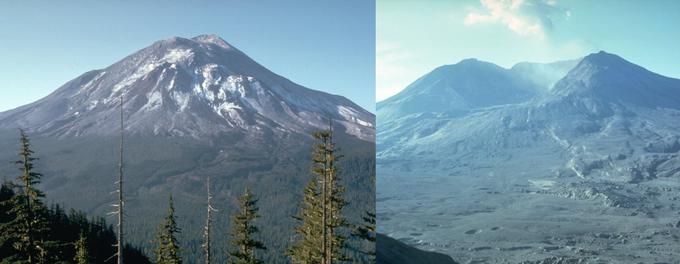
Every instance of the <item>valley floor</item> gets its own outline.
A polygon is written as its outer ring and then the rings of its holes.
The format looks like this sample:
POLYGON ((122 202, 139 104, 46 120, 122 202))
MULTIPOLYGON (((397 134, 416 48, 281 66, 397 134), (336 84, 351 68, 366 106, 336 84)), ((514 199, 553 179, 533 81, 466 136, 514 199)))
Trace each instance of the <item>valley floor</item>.
POLYGON ((678 263, 680 255, 680 183, 677 179, 658 179, 638 184, 607 182, 589 182, 585 179, 543 178, 532 178, 525 175, 505 176, 489 171, 480 170, 478 175, 450 175, 395 172, 378 168, 377 195, 378 231, 422 249, 446 253, 462 263, 551 263, 538 261, 552 258, 572 261, 576 263, 678 263))

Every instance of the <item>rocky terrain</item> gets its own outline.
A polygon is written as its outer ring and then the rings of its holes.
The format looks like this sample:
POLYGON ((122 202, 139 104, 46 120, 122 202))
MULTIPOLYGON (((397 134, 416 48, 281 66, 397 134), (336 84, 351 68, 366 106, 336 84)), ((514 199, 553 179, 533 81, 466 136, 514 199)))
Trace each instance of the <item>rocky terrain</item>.
POLYGON ((378 168, 377 206, 380 231, 421 248, 446 253, 466 263, 628 263, 675 263, 679 259, 680 183, 680 81, 653 73, 614 54, 598 52, 578 60, 546 64, 521 63, 509 69, 474 60, 443 66, 422 77, 399 94, 378 104, 377 162, 378 168), (418 104, 428 104, 419 112, 418 104), (425 100, 429 95, 439 101, 425 100))

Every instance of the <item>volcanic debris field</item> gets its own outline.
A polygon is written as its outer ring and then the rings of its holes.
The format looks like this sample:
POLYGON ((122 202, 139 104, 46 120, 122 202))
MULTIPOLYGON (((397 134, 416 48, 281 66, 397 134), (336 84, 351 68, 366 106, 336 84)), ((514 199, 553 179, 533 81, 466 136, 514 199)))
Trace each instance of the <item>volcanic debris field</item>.
POLYGON ((544 64, 521 63, 510 69, 475 60, 464 60, 457 64, 443 66, 420 78, 399 94, 377 104, 377 198, 378 231, 421 249, 446 253, 462 263, 680 263, 680 103, 680 81, 656 74, 612 54, 598 52, 579 60, 544 64), (549 75, 561 78, 534 78, 549 75), (513 98, 506 94, 522 95, 513 98))

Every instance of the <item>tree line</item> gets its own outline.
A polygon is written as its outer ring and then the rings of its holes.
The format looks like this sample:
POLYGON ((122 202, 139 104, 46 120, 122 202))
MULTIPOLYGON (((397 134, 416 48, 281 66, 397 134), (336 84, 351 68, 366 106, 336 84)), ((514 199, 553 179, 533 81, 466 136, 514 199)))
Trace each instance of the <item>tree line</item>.
MULTIPOLYGON (((105 219, 101 217, 94 217, 90 218, 83 212, 72 209, 67 213, 60 204, 44 205, 45 194, 36 187, 40 182, 42 175, 34 170, 34 163, 38 160, 34 156, 29 139, 24 131, 20 129, 20 145, 19 160, 14 162, 21 172, 15 181, 4 182, 0 187, 0 263, 112 263, 116 250, 112 245, 117 241, 115 233, 112 226, 106 223, 105 219)), ((132 263, 151 263, 142 253, 139 249, 128 244, 124 244, 122 248, 123 255, 132 263)))
MULTIPOLYGON (((101 217, 89 218, 83 213, 72 209, 67 215, 61 206, 53 204, 50 208, 44 204, 45 194, 37 188, 42 175, 34 170, 35 159, 28 136, 20 129, 20 158, 16 163, 21 172, 15 181, 3 182, 0 195, 0 263, 152 263, 140 250, 124 242, 123 215, 124 202, 123 183, 123 132, 121 123, 121 134, 119 176, 117 183, 118 199, 115 214, 119 215, 116 231, 101 217)), ((350 224, 343 215, 343 209, 348 203, 343 196, 345 190, 339 183, 339 170, 336 162, 342 157, 333 139, 333 130, 312 133, 317 142, 312 149, 312 176, 305 188, 298 214, 293 217, 298 223, 286 255, 292 263, 317 264, 346 263, 358 261, 347 256, 347 252, 361 252, 369 261, 374 262, 375 224, 375 214, 367 211, 361 224, 350 224), (367 249, 350 248, 349 237, 373 245, 367 249)), ((237 199, 239 210, 231 219, 232 225, 230 245, 224 251, 228 258, 228 263, 249 264, 263 263, 260 257, 262 251, 267 250, 266 241, 258 237, 257 220, 260 216, 256 197, 247 186, 242 196, 237 199)), ((181 231, 177 226, 173 197, 169 195, 168 212, 159 225, 157 231, 154 263, 182 263, 180 256, 181 247, 176 235, 181 231)), ((207 208, 203 238, 204 264, 212 263, 211 232, 213 206, 209 177, 206 181, 207 208)))

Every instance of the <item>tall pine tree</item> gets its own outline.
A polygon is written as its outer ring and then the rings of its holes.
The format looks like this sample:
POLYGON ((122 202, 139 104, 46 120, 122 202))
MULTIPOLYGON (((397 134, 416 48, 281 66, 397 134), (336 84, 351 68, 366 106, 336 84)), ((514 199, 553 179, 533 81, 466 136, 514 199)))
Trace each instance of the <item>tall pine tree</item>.
POLYGON ((3 235, 3 240, 11 241, 16 254, 9 258, 15 263, 48 263, 48 261, 54 261, 48 251, 46 240, 48 234, 47 209, 42 201, 44 194, 34 186, 40 183, 41 174, 34 171, 34 161, 38 160, 33 156, 34 152, 31 149, 30 141, 24 130, 20 130, 20 142, 21 148, 19 153, 20 159, 15 162, 19 167, 22 173, 17 178, 18 183, 12 184, 16 190, 16 194, 7 203, 12 206, 8 213, 14 218, 1 225, 0 230, 3 235))
POLYGON ((311 178, 304 190, 303 200, 300 205, 300 210, 297 216, 293 218, 300 222, 299 226, 295 228, 296 238, 296 242, 287 250, 286 255, 288 255, 293 263, 315 264, 319 264, 323 258, 322 249, 323 240, 322 235, 322 208, 318 182, 316 178, 311 178))
POLYGON ((330 264, 336 261, 348 261, 349 259, 344 253, 347 237, 343 234, 350 226, 342 212, 347 203, 344 198, 345 188, 339 184, 339 170, 335 163, 343 156, 336 153, 339 151, 336 147, 333 137, 332 123, 330 123, 328 131, 323 132, 315 137, 325 143, 323 148, 319 148, 319 154, 325 154, 325 163, 323 165, 326 169, 325 181, 327 185, 326 190, 327 193, 325 202, 327 209, 327 234, 326 259, 325 263, 330 264))
POLYGON ((84 232, 81 232, 79 239, 75 242, 75 255, 74 260, 76 264, 89 264, 90 262, 88 253, 87 248, 87 241, 84 232))
POLYGON ((173 198, 170 195, 168 214, 159 227, 157 238, 158 246, 156 250, 156 264, 180 264, 181 260, 179 256, 179 244, 176 238, 176 234, 180 232, 175 219, 174 212, 173 198))
POLYGON ((254 238, 254 235, 260 231, 253 222, 261 216, 258 213, 257 200, 247 187, 244 194, 238 200, 240 211, 233 219, 232 238, 231 244, 234 249, 228 254, 233 258, 231 263, 238 264, 260 264, 264 262, 255 256, 255 250, 266 250, 266 248, 262 242, 254 238))
POLYGON ((366 255, 371 263, 375 263, 376 251, 375 253, 376 231, 376 214, 370 211, 366 211, 364 216, 362 217, 363 223, 356 226, 353 235, 361 241, 368 245, 358 249, 362 254, 366 255))
POLYGON ((294 263, 309 263, 330 264, 336 261, 343 261, 350 260, 344 254, 346 238, 345 234, 349 224, 344 217, 342 211, 347 204, 344 198, 344 188, 339 184, 338 169, 335 163, 342 157, 337 154, 338 150, 333 139, 332 123, 328 130, 314 133, 314 138, 319 142, 314 147, 312 156, 313 162, 312 172, 315 176, 310 182, 305 190, 305 196, 301 205, 301 210, 296 219, 302 223, 295 231, 298 237, 296 243, 289 248, 288 253, 294 263))

